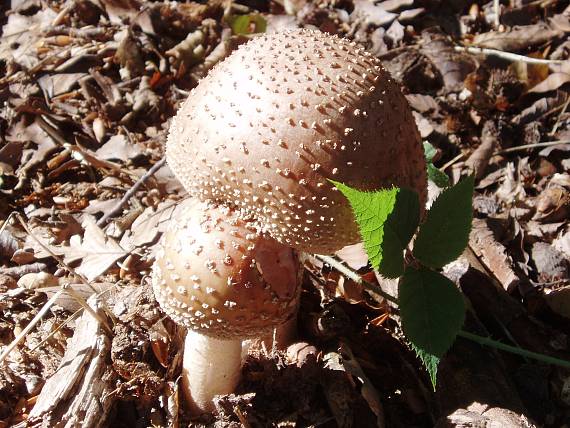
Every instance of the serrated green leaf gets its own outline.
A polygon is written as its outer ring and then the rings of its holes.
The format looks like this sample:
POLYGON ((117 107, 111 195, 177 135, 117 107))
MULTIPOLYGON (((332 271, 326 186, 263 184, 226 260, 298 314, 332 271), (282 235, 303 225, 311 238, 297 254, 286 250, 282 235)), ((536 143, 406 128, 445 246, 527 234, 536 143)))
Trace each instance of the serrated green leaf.
POLYGON ((434 268, 439 268, 459 257, 467 245, 472 221, 472 198, 475 179, 471 176, 463 180, 454 186, 444 190, 434 202, 426 217, 425 221, 420 227, 413 251, 415 258, 425 265, 434 268))
POLYGON ((427 141, 424 141, 423 144, 424 153, 427 163, 432 163, 433 159, 437 153, 437 149, 427 141))
POLYGON ((426 354, 439 358, 443 356, 452 345, 464 321, 465 315, 465 307, 463 297, 453 282, 442 275, 423 267, 417 269, 408 267, 399 285, 399 305, 403 331, 406 337, 414 347, 426 354))
POLYGON ((428 179, 441 188, 445 188, 445 187, 449 186, 449 177, 445 173, 441 171, 431 163, 428 163, 427 167, 428 179))
POLYGON ((422 350, 411 344, 412 348, 415 352, 417 356, 422 362, 428 373, 434 391, 436 390, 437 378, 438 366, 441 359, 436 356, 428 353, 422 350))
POLYGON ((265 19, 261 15, 257 14, 251 14, 249 15, 241 15, 231 18, 230 22, 230 26, 234 34, 243 34, 245 35, 255 33, 262 33, 266 31, 267 24, 265 19))
POLYGON ((373 267, 387 277, 394 278, 402 275, 404 271, 403 252, 417 228, 419 220, 419 203, 417 194, 411 190, 395 188, 370 192, 363 192, 330 180, 347 198, 351 205, 364 242, 364 246, 373 267))

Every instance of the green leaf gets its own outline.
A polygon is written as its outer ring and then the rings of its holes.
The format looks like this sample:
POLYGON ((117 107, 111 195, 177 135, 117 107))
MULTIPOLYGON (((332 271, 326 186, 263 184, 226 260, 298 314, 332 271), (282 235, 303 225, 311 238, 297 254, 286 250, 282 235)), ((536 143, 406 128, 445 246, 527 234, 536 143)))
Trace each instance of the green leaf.
POLYGON ((426 160, 427 163, 432 163, 434 158, 437 153, 437 149, 427 141, 423 142, 424 153, 426 160))
POLYGON ((433 159, 437 153, 437 149, 432 146, 428 141, 423 142, 424 154, 426 159, 428 178, 439 187, 442 188, 449 186, 449 180, 448 176, 433 165, 433 159))
POLYGON ((230 26, 234 34, 243 34, 245 35, 255 33, 262 33, 266 31, 267 24, 265 19, 259 14, 251 14, 249 15, 242 15, 236 16, 231 18, 230 22, 230 26))
POLYGON ((403 252, 413 235, 419 222, 419 203, 417 194, 411 190, 395 188, 382 190, 374 192, 365 192, 353 189, 341 183, 330 180, 347 198, 351 205, 364 242, 364 246, 373 267, 387 277, 394 278, 402 275, 404 271, 403 252))
POLYGON ((472 219, 472 198, 475 179, 471 176, 463 180, 454 186, 446 189, 441 194, 435 201, 427 214, 425 222, 421 226, 414 246, 413 255, 424 265, 434 268, 439 268, 459 257, 467 245, 472 219))
POLYGON ((403 331, 406 337, 416 349, 422 352, 421 360, 431 361, 425 355, 441 358, 453 343, 457 334, 463 325, 465 314, 465 307, 463 297, 453 282, 442 275, 423 267, 417 269, 408 267, 399 285, 399 305, 403 331))
POLYGON ((428 179, 430 180, 439 187, 442 188, 449 186, 449 177, 443 172, 436 167, 432 163, 428 163, 427 167, 428 179))
POLYGON ((440 360, 437 356, 428 353, 422 350, 411 344, 412 348, 416 353, 417 357, 421 360, 425 367, 429 375, 432 386, 434 391, 436 390, 437 378, 438 367, 440 360))

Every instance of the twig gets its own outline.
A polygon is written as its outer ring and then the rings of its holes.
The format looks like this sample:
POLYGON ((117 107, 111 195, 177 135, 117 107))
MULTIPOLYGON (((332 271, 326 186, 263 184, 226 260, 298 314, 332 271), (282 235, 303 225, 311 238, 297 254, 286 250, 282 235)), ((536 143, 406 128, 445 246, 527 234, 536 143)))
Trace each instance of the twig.
POLYGON ((55 293, 44 305, 41 309, 16 338, 11 342, 0 356, 0 365, 10 353, 26 336, 32 329, 43 317, 51 307, 64 291, 63 287, 55 293))
POLYGON ((5 220, 0 228, 0 234, 4 231, 7 226, 12 220, 16 213, 15 211, 12 211, 5 220))
POLYGON ((136 182, 134 184, 124 195, 122 199, 108 212, 97 222, 97 226, 101 227, 105 226, 108 221, 122 210, 122 208, 146 181, 158 171, 165 164, 166 160, 165 158, 162 158, 136 182))
MULTIPOLYGON (((508 345, 490 338, 481 336, 462 330, 459 331, 458 336, 471 340, 479 344, 492 347, 524 357, 551 364, 570 368, 570 361, 568 361, 516 347, 508 345)), ((316 255, 315 257, 328 264, 350 279, 361 285, 366 289, 380 295, 391 302, 398 303, 396 298, 383 291, 380 287, 365 280, 355 272, 330 256, 316 255)))
POLYGON ((562 110, 560 112, 554 125, 552 130, 549 135, 554 136, 557 130, 561 120, 562 116, 568 107, 568 106, 570 103, 570 97, 568 97, 568 98, 563 106, 562 110))
POLYGON ((454 49, 459 52, 466 52, 472 54, 479 55, 494 56, 514 62, 518 62, 518 61, 530 64, 539 64, 546 65, 561 64, 565 61, 559 60, 550 60, 546 59, 534 58, 513 53, 498 50, 489 48, 469 47, 459 46, 455 46, 454 49))
POLYGON ((444 171, 451 166, 464 157, 466 155, 463 153, 461 153, 446 163, 441 167, 439 168, 442 172, 444 171))
POLYGON ((500 5, 499 0, 493 0, 493 7, 495 15, 494 20, 494 25, 497 30, 500 26, 500 5))
POLYGON ((494 155, 523 151, 530 148, 543 147, 547 147, 570 144, 570 140, 563 140, 561 141, 554 141, 538 143, 529 144, 508 148, 494 153, 494 155))
POLYGON ((392 49, 378 55, 379 60, 380 59, 384 59, 391 56, 392 55, 397 54, 401 52, 404 52, 410 49, 415 48, 419 46, 418 44, 410 44, 412 45, 408 45, 392 49))

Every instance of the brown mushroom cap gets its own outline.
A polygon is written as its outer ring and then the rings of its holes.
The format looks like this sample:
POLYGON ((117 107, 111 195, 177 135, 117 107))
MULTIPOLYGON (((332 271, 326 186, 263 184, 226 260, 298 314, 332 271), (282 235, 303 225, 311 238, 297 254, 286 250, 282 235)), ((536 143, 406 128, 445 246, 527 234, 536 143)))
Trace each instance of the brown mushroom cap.
POLYGON ((156 298, 162 308, 175 322, 206 335, 211 335, 220 339, 238 337, 244 338, 256 336, 269 330, 293 315, 300 287, 298 279, 299 263, 293 250, 268 237, 259 236, 249 223, 228 208, 216 207, 191 199, 183 203, 164 236, 163 248, 157 256, 153 269, 153 285, 156 298))
POLYGON ((304 251, 328 253, 361 240, 347 201, 326 179, 332 179, 362 190, 376 190, 394 185, 417 190, 423 207, 426 196, 426 167, 419 134, 405 97, 377 59, 353 42, 315 31, 301 30, 261 36, 242 46, 210 72, 193 91, 172 122, 167 144, 167 161, 190 194, 236 207, 254 215, 262 228, 279 241, 304 251))

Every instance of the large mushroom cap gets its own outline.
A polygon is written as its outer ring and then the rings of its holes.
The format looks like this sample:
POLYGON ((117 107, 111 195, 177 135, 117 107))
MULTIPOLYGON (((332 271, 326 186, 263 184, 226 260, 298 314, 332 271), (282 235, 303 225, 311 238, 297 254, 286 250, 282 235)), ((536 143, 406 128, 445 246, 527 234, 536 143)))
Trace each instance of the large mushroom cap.
POLYGON ((237 213, 227 208, 213 206, 191 199, 183 203, 164 236, 163 247, 157 256, 153 269, 153 286, 156 298, 163 310, 176 322, 201 333, 221 339, 238 337, 243 338, 256 336, 272 329, 292 315, 296 309, 296 299, 300 290, 298 278, 299 264, 294 251, 270 238, 257 235, 248 222, 238 217, 237 213))
POLYGON ((328 253, 358 241, 360 237, 347 201, 326 179, 333 179, 362 190, 375 190, 393 185, 414 189, 419 193, 422 207, 426 197, 426 170, 423 152, 415 123, 404 96, 377 59, 356 44, 344 39, 314 31, 300 30, 261 36, 242 46, 210 72, 192 92, 172 123, 167 144, 167 159, 173 171, 192 195, 234 206, 253 214, 264 229, 281 242, 308 252, 328 253))

